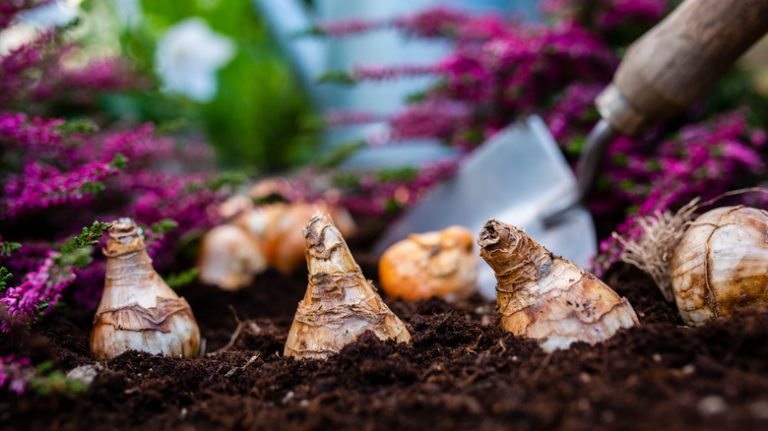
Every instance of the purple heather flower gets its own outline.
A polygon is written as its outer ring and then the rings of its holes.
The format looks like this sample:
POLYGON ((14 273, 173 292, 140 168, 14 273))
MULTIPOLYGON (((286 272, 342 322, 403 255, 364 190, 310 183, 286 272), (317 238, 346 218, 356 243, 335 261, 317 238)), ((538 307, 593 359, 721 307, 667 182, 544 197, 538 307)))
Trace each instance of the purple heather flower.
POLYGON ((439 65, 426 64, 428 65, 407 65, 393 66, 389 65, 385 66, 363 65, 357 66, 352 71, 351 77, 355 82, 366 81, 382 81, 434 74, 439 73, 441 69, 439 65))
POLYGON ((26 274, 22 283, 16 287, 9 288, 0 299, 0 303, 5 305, 9 320, 0 321, 0 331, 7 331, 11 325, 22 324, 31 320, 39 313, 50 310, 59 300, 64 289, 75 280, 75 275, 68 270, 57 267, 53 260, 57 256, 55 252, 50 252, 36 270, 26 274))
MULTIPOLYGON (((667 140, 656 146, 626 138, 618 138, 609 149, 609 159, 620 158, 624 163, 613 163, 607 167, 607 177, 615 188, 608 198, 615 201, 617 196, 626 200, 626 205, 634 205, 638 210, 617 227, 617 232, 630 239, 643 233, 636 223, 637 218, 668 210, 685 203, 696 196, 707 200, 737 186, 743 178, 758 177, 765 173, 765 164, 759 151, 760 140, 752 140, 756 132, 747 125, 745 112, 740 110, 718 116, 703 123, 685 126, 674 139, 667 140)), ((599 274, 604 272, 617 260, 622 251, 620 243, 612 237, 602 242, 596 265, 599 274)))
POLYGON ((424 102, 410 105, 403 111, 390 118, 389 123, 392 130, 391 141, 399 141, 416 138, 433 137, 448 140, 456 129, 467 122, 470 113, 464 105, 452 101, 444 102, 431 100, 424 102))
POLYGON ((332 22, 316 24, 313 28, 312 32, 320 35, 336 37, 343 37, 367 32, 381 28, 385 26, 385 22, 357 19, 352 19, 348 20, 341 20, 332 22))
POLYGON ((11 176, 7 181, 4 187, 4 195, 0 203, 4 212, 7 217, 17 217, 23 214, 61 205, 80 203, 91 198, 93 193, 101 182, 110 175, 115 173, 116 169, 107 163, 99 162, 92 162, 67 172, 63 172, 52 166, 47 166, 34 161, 26 163, 21 174, 11 176))
POLYGON ((32 365, 30 359, 26 357, 17 357, 14 355, 0 356, 0 389, 7 388, 9 391, 19 395, 23 394, 27 386, 34 376, 36 371, 32 365))
POLYGON ((358 111, 336 110, 329 110, 324 115, 325 124, 332 127, 337 127, 373 123, 383 120, 382 116, 370 112, 358 111))

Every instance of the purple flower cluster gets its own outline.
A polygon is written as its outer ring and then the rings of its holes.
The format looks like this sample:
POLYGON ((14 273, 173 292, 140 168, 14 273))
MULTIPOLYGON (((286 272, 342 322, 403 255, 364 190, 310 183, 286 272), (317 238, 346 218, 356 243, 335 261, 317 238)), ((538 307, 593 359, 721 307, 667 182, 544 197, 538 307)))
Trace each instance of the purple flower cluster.
POLYGON ((599 0, 587 2, 580 0, 543 0, 541 8, 543 12, 554 17, 559 21, 572 23, 588 28, 594 32, 604 35, 616 29, 625 29, 632 26, 639 26, 643 29, 648 28, 660 20, 670 9, 672 3, 668 0, 599 0))
POLYGON ((452 176, 457 166, 457 160, 448 160, 423 165, 411 175, 406 175, 402 178, 382 178, 381 173, 367 173, 356 179, 356 184, 342 193, 338 202, 356 215, 379 217, 383 215, 390 215, 403 208, 407 208, 416 202, 437 183, 452 176))
POLYGON ((546 113, 545 120, 555 140, 565 146, 575 138, 583 137, 599 118, 593 102, 603 87, 598 84, 591 84, 575 83, 568 86, 546 113))
POLYGON ((25 391, 30 381, 34 378, 36 371, 28 357, 18 357, 14 355, 8 355, 6 356, 0 356, 0 389, 6 389, 18 395, 22 395, 25 391))
POLYGON ((63 270, 54 264, 54 253, 49 253, 36 270, 26 274, 23 282, 16 287, 8 289, 0 300, 0 304, 4 304, 7 315, 0 323, 0 333, 8 330, 11 324, 27 322, 38 314, 50 310, 50 306, 58 302, 64 289, 75 280, 75 275, 67 270, 63 270))
POLYGON ((128 64, 123 60, 112 58, 105 58, 93 61, 81 68, 68 68, 63 65, 66 61, 66 56, 59 55, 51 64, 50 68, 45 71, 47 78, 34 84, 32 97, 39 101, 55 101, 59 103, 67 103, 78 106, 89 106, 95 103, 99 94, 106 92, 114 92, 138 88, 145 84, 134 75, 128 64))
MULTIPOLYGON (((700 124, 688 125, 681 129, 678 135, 659 144, 623 138, 617 139, 609 150, 609 157, 614 161, 608 168, 606 174, 612 187, 604 199, 593 202, 593 210, 599 213, 620 211, 622 207, 634 208, 634 212, 617 228, 617 232, 630 239, 635 238, 643 233, 636 222, 637 218, 655 214, 698 197, 710 199, 731 189, 753 184, 766 174, 764 158, 766 147, 766 135, 763 130, 750 128, 747 123, 745 111, 736 111, 719 116, 700 124)), ((600 256, 596 263, 597 272, 602 272, 617 260, 622 251, 620 243, 613 237, 600 243, 600 256)))
MULTIPOLYGON (((508 24, 507 31, 496 31, 479 38, 476 33, 460 33, 456 40, 457 46, 453 54, 434 65, 421 65, 381 67, 361 66, 355 67, 349 78, 353 81, 392 79, 424 74, 433 74, 442 77, 442 83, 426 94, 425 100, 407 108, 389 119, 393 138, 433 136, 464 148, 470 148, 479 144, 519 117, 546 108, 549 101, 563 94, 574 83, 579 83, 582 88, 588 86, 599 87, 609 80, 619 60, 614 52, 584 29, 574 25, 562 25, 554 27, 539 27, 508 24), (432 114, 441 119, 435 127, 424 123, 432 114), (429 135, 430 126, 436 133, 429 135)), ((486 17, 471 17, 467 14, 463 23, 467 25, 479 19, 478 27, 487 21, 486 17)), ((584 99, 582 89, 581 94, 566 94, 566 97, 584 99)))
MULTIPOLYGON (((119 129, 102 121, 101 130, 89 121, 69 121, 46 117, 52 106, 61 107, 77 105, 80 113, 102 93, 134 88, 141 83, 123 61, 112 59, 97 60, 77 70, 65 66, 67 57, 77 52, 78 47, 62 45, 61 35, 54 30, 0 57, 0 158, 4 168, 0 174, 0 234, 4 240, 22 243, 22 248, 11 255, 0 255, 0 264, 12 275, 7 288, 0 291, 0 304, 4 310, 1 329, 6 329, 12 324, 25 324, 63 299, 90 307, 96 306, 103 285, 104 259, 99 253, 89 256, 65 256, 60 243, 97 219, 106 221, 128 215, 147 227, 161 220, 172 219, 178 224, 175 230, 162 234, 149 233, 148 243, 161 271, 169 266, 181 237, 210 227, 214 220, 206 209, 222 196, 209 187, 211 174, 195 173, 191 169, 210 168, 212 154, 196 145, 177 147, 172 139, 158 136, 152 124, 119 129), (79 267, 80 263, 91 260, 91 266, 79 267)), ((0 28, 8 24, 16 12, 43 2, 11 0, 0 5, 0 28)))
POLYGON ((351 80, 356 82, 361 81, 382 81, 433 74, 440 71, 440 65, 418 65, 386 66, 360 65, 354 68, 351 76, 351 80))
POLYGON ((50 52, 57 39, 53 33, 43 33, 32 42, 21 46, 5 54, 0 60, 0 69, 3 73, 3 78, 0 82, 0 105, 7 106, 29 98, 32 86, 37 80, 35 76, 37 72, 50 66, 50 52))
POLYGON ((107 163, 99 162, 90 162, 65 173, 52 166, 46 166, 34 160, 27 162, 19 174, 13 175, 6 181, 4 188, 4 195, 0 201, 3 217, 15 218, 32 212, 63 205, 76 205, 84 202, 92 198, 94 192, 99 191, 103 186, 101 182, 110 175, 116 173, 117 169, 107 163))
POLYGON ((396 29, 410 36, 425 38, 445 38, 454 39, 460 37, 466 39, 485 39, 505 33, 509 31, 508 23, 496 14, 477 16, 442 6, 438 6, 413 14, 396 17, 392 19, 372 20, 351 19, 324 23, 316 25, 310 33, 334 37, 346 37, 381 29, 396 29))
POLYGON ((46 113, 52 105, 81 107, 92 107, 100 94, 144 87, 145 80, 137 78, 125 61, 112 58, 96 60, 79 68, 66 67, 67 59, 78 52, 75 46, 62 46, 60 33, 53 31, 47 31, 40 34, 31 42, 14 49, 0 58, 0 68, 3 78, 0 82, 0 107, 7 109, 30 111, 38 113, 46 113))

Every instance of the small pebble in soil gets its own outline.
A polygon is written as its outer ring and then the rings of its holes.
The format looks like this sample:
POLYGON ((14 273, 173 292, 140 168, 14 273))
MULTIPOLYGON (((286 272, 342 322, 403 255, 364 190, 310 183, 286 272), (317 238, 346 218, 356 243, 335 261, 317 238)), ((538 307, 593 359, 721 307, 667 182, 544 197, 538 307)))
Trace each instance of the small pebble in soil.
POLYGON ((69 371, 66 376, 68 380, 80 383, 87 387, 89 386, 98 374, 104 367, 99 363, 95 363, 93 364, 88 364, 79 366, 69 371))
POLYGON ((700 414, 705 417, 710 416, 718 415, 724 413, 728 408, 727 404, 723 398, 717 395, 710 395, 703 398, 699 401, 697 405, 697 409, 700 414))
POLYGON ((749 410, 752 415, 756 418, 761 419, 768 420, 768 401, 764 400, 754 402, 749 405, 749 410))

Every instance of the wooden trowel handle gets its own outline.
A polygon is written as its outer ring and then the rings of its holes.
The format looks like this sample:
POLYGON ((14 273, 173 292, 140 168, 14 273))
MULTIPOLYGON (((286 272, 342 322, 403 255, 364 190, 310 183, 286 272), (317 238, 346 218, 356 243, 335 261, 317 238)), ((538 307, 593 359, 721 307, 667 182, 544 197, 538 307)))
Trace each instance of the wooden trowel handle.
POLYGON ((708 92, 737 59, 768 30, 768 0, 685 0, 678 8, 631 46, 614 77, 613 83, 597 98, 597 105, 602 115, 616 131, 627 134, 636 134, 653 123, 680 113, 708 92))

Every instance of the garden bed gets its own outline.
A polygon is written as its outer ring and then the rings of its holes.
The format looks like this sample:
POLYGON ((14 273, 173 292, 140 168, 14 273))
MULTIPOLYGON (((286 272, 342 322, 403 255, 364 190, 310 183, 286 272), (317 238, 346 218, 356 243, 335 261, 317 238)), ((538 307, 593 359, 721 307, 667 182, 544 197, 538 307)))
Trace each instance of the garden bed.
MULTIPOLYGON (((768 315, 755 309, 729 321, 719 320, 698 328, 683 327, 672 304, 666 304, 651 279, 625 266, 614 271, 605 280, 634 305, 643 326, 619 334, 607 342, 593 347, 582 345, 548 355, 531 342, 515 338, 499 329, 493 303, 477 297, 457 306, 435 299, 412 304, 389 300, 392 309, 410 326, 413 345, 397 345, 366 336, 326 361, 285 359, 281 354, 296 305, 304 293, 306 281, 304 273, 289 277, 270 272, 260 277, 252 287, 231 294, 201 284, 188 286, 181 291, 191 304, 207 342, 207 356, 197 359, 171 359, 131 351, 104 363, 104 368, 87 391, 80 394, 43 397, 30 393, 0 401, 0 421, 5 429, 416 429, 590 429, 768 429, 768 315), (244 322, 232 347, 222 351, 238 325, 234 314, 244 322)), ((37 361, 51 358, 62 370, 93 362, 87 349, 91 314, 63 308, 42 320, 27 339, 5 339, 1 344, 22 343, 15 348, 37 361)), ((369 278, 375 267, 367 264, 369 278)))

